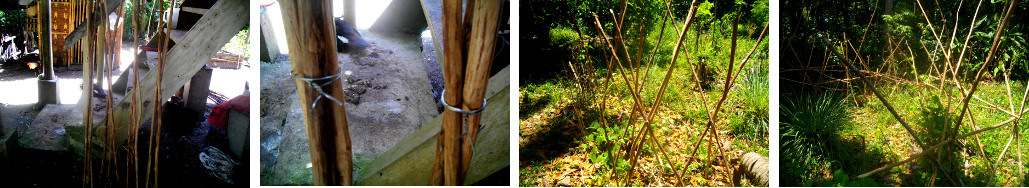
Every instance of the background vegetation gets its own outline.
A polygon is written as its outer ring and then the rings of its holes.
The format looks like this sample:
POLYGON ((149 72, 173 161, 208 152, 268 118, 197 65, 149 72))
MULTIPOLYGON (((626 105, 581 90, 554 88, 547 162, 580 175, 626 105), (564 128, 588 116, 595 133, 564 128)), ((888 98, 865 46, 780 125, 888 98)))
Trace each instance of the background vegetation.
POLYGON ((531 0, 520 2, 524 18, 522 22, 523 66, 532 68, 520 72, 519 117, 520 186, 670 186, 679 183, 684 186, 731 186, 731 159, 720 157, 737 156, 716 152, 756 152, 767 157, 768 114, 767 39, 757 40, 767 21, 767 1, 697 1, 697 12, 677 60, 671 62, 678 31, 673 26, 681 28, 692 1, 592 1, 578 0, 562 1, 531 0), (638 93, 647 103, 655 101, 665 73, 672 65, 676 65, 651 126, 657 141, 641 143, 642 157, 638 164, 625 158, 626 144, 632 142, 636 128, 630 125, 630 120, 640 122, 632 113, 634 91, 626 85, 634 79, 624 80, 617 66, 608 69, 610 50, 594 21, 598 19, 609 37, 621 36, 626 48, 617 48, 624 64, 629 59, 639 63, 625 64, 628 74, 638 74, 644 86, 638 93), (716 123, 725 142, 697 147, 709 119, 708 108, 714 108, 713 102, 722 96, 722 85, 728 71, 733 22, 738 16, 739 25, 734 72, 751 47, 758 46, 755 53, 740 75, 739 80, 729 92, 716 123), (620 34, 615 20, 625 12, 620 34), (663 16, 669 12, 673 15, 662 24, 663 16), (701 78, 702 83, 695 83, 694 74, 701 78), (647 64, 653 51, 653 66, 647 64), (693 150, 698 150, 694 159, 690 157, 693 150))
POLYGON ((1020 97, 1029 75, 1025 34, 1029 6, 1023 1, 1016 3, 995 55, 996 59, 984 69, 983 80, 970 103, 968 111, 961 113, 963 95, 975 82, 976 74, 986 61, 994 37, 1010 2, 1005 0, 979 1, 942 0, 938 1, 846 0, 836 1, 786 0, 780 2, 781 13, 780 118, 781 186, 827 185, 945 186, 1019 186, 1026 182, 1020 155, 1027 150, 1018 145, 1026 138, 1013 136, 1024 131, 1026 120, 1014 121, 1014 125, 963 138, 927 153, 927 157, 862 178, 856 176, 926 151, 916 143, 921 142, 931 146, 955 136, 949 130, 959 126, 958 135, 1003 122, 1012 117, 1000 109, 1017 112, 1024 99, 1020 97), (833 50, 840 52, 868 75, 872 84, 911 126, 921 141, 916 140, 886 108, 884 103, 873 95, 870 87, 859 82, 854 72, 843 66, 841 57, 831 55, 833 50), (961 125, 955 125, 961 114, 966 114, 961 125), (822 42, 823 37, 832 40, 831 47, 822 42), (814 100, 819 105, 804 105, 814 100), (821 113, 833 115, 803 115, 821 113))

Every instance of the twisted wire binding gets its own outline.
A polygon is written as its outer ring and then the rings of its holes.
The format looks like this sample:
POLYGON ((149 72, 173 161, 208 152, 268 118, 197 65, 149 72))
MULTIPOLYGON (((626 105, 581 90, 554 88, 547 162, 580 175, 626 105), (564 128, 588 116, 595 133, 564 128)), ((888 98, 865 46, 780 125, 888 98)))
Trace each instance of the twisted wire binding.
MULTIPOLYGON (((472 110, 470 111, 455 107, 454 107, 446 103, 445 97, 440 97, 440 101, 445 108, 462 114, 463 116, 463 125, 462 123, 463 132, 460 136, 455 139, 459 140, 464 137, 468 136, 468 116, 481 114, 481 113, 487 104, 487 100, 483 99, 482 107, 478 109, 472 110)), ((445 89, 441 91, 441 96, 445 96, 445 89)), ((472 143, 472 152, 474 152, 474 143, 472 143)))
POLYGON ((312 108, 316 108, 319 103, 318 102, 324 97, 334 102, 342 107, 343 103, 329 94, 324 91, 323 87, 327 86, 337 81, 341 78, 343 72, 341 67, 337 74, 323 77, 319 78, 312 78, 298 77, 295 73, 291 73, 293 78, 299 80, 306 82, 309 86, 315 89, 319 94, 312 104, 312 108), (324 82, 323 84, 319 84, 316 82, 324 82))

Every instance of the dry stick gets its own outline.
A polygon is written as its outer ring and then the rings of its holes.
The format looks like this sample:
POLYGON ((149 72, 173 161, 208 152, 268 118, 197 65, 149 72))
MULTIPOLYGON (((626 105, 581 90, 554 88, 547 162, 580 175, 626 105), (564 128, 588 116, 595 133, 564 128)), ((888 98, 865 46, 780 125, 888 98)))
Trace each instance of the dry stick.
MULTIPOLYGON (((154 140, 155 130, 154 128, 158 121, 160 116, 157 115, 159 109, 162 104, 156 104, 158 103, 160 97, 159 94, 161 86, 159 83, 163 76, 163 75, 159 69, 156 73, 158 74, 157 79, 158 83, 155 90, 153 97, 155 100, 155 104, 151 107, 153 107, 151 118, 150 130, 150 134, 148 140, 147 173, 145 182, 145 187, 151 187, 150 185, 151 171, 153 167, 154 157, 155 148, 153 146, 155 142, 154 140)), ((163 10, 163 1, 153 1, 158 4, 156 9, 150 11, 153 11, 159 9, 163 10)), ((160 47, 158 52, 158 70, 162 65, 160 59, 162 54, 160 47)), ((163 19, 158 19, 157 23, 158 27, 163 19)), ((162 40, 158 40, 159 47, 161 46, 162 40)), ((156 13, 159 14, 163 14, 163 11, 156 13)))
MULTIPOLYGON (((1016 120, 1017 118, 1016 116, 1005 121, 993 126, 981 129, 957 136, 943 141, 933 146, 923 150, 923 152, 913 155, 906 159, 902 161, 887 165, 857 176, 857 178, 864 178, 875 174, 876 173, 898 166, 905 164, 919 158, 923 157, 926 153, 939 148, 957 139, 961 139, 969 136, 978 134, 987 131, 1001 127, 1016 120)), ((1019 113, 1023 114, 1029 112, 1029 110, 1025 110, 1019 113)))
MULTIPOLYGON (((720 109, 721 105, 726 98, 729 90, 734 84, 738 77, 742 72, 749 59, 759 46, 765 35, 768 27, 768 23, 763 27, 763 28, 761 33, 755 44, 741 62, 736 74, 731 76, 731 80, 727 79, 728 85, 724 91, 722 98, 715 109, 716 109, 714 116, 711 121, 713 126, 715 124, 713 123, 717 117, 718 111, 716 110, 720 109)), ((730 165, 730 169, 735 170, 734 166, 730 165)), ((731 51, 735 51, 734 47, 731 51)), ((716 131, 716 136, 718 135, 716 131)), ((728 68, 731 70, 731 67, 728 68)))
MULTIPOLYGON (((924 9, 921 4, 920 0, 916 0, 918 6, 923 15, 924 19, 925 18, 930 30, 935 38, 938 44, 938 46, 942 48, 942 41, 933 26, 930 20, 927 16, 924 9)), ((947 51, 945 50, 944 56, 945 54, 945 58, 950 59, 950 54, 945 52, 947 51)))
MULTIPOLYGON (((133 142, 132 146, 133 150, 133 158, 135 181, 135 187, 139 187, 138 177, 139 173, 138 162, 138 138, 140 122, 139 118, 141 114, 139 108, 136 104, 140 98, 136 97, 141 95, 138 89, 139 85, 139 80, 138 73, 139 75, 138 65, 139 63, 136 58, 133 58, 133 69, 132 73, 133 81, 133 90, 135 93, 132 97, 132 102, 131 104, 132 108, 131 113, 133 130, 132 134, 133 142)), ((133 17, 134 21, 133 32, 133 57, 137 56, 139 53, 139 45, 138 43, 140 31, 140 20, 139 16, 142 13, 141 8, 142 0, 138 0, 134 9, 135 13, 133 17)))
MULTIPOLYGON (((655 45, 650 57, 647 63, 647 67, 644 71, 643 78, 640 82, 641 83, 645 83, 649 75, 650 70, 653 64, 655 57, 657 51, 660 46, 660 41, 662 41, 664 32, 665 31, 665 27, 667 24, 667 19, 671 16, 670 12, 665 12, 667 13, 662 16, 662 22, 657 40, 658 41, 659 41, 657 45, 655 45)), ((667 8, 669 6, 667 1, 663 1, 666 6, 666 11, 667 10, 671 8, 667 8)))
MULTIPOLYGON (((489 79, 489 68, 491 67, 497 32, 499 23, 499 10, 501 6, 499 0, 486 0, 474 4, 475 9, 471 16, 472 18, 470 36, 468 47, 467 63, 464 84, 463 109, 469 111, 485 108, 483 99, 485 95, 487 82, 489 79)), ((461 165, 462 169, 459 176, 458 182, 463 183, 471 161, 473 152, 473 145, 476 141, 481 115, 471 115, 467 117, 466 123, 467 135, 462 138, 462 154, 461 165)))
MULTIPOLYGON (((163 39, 158 39, 163 41, 159 50, 163 50, 158 54, 161 54, 158 66, 158 74, 157 85, 155 95, 160 98, 161 89, 160 85, 162 81, 164 66, 166 62, 169 49, 170 37, 171 32, 170 25, 167 21, 165 24, 165 34, 163 39)), ((160 151, 162 126, 163 122, 162 119, 163 109, 158 108, 158 116, 156 141, 154 169, 154 182, 155 186, 159 186, 159 161, 160 151)), ((163 106, 163 101, 165 101, 155 97, 155 105, 159 107, 163 106), (162 101, 158 104, 157 101, 162 101)), ((170 7, 163 7, 162 11, 170 12, 173 8, 169 6, 170 7)), ((171 14, 163 14, 168 17, 164 19, 171 20, 171 14)))
MULTIPOLYGON (((614 32, 617 36, 619 42, 625 54, 625 58, 627 62, 627 66, 632 66, 633 64, 632 58, 630 53, 627 48, 627 46, 624 41, 624 38, 621 33, 622 33, 622 26, 621 28, 622 23, 620 21, 616 24, 616 32, 614 32)), ((633 80, 632 82, 631 82, 627 80, 627 83, 636 83, 639 79, 637 74, 630 74, 630 75, 633 80)), ((640 85, 637 85, 636 89, 630 89, 630 91, 642 90, 640 85)), ((609 11, 612 16, 612 18, 616 17, 613 11, 614 10, 609 9, 609 11)), ((624 7, 623 10, 622 18, 624 18, 624 7)))
POLYGON ((974 31, 976 26, 975 21, 978 15, 979 9, 982 3, 982 0, 980 0, 976 8, 976 11, 972 19, 974 21, 970 24, 969 28, 969 32, 966 37, 961 53, 959 55, 958 61, 955 67, 953 74, 954 79, 957 80, 958 74, 963 58, 968 47, 968 44, 970 40, 971 36, 974 31))
MULTIPOLYGON (((93 67, 91 62, 92 58, 91 49, 93 47, 91 44, 95 39, 94 23, 92 23, 91 19, 86 19, 87 34, 84 41, 81 43, 85 45, 84 51, 86 55, 82 57, 86 59, 83 62, 83 82, 82 97, 86 99, 83 108, 84 113, 83 125, 85 125, 83 145, 86 147, 85 153, 83 181, 83 187, 92 187, 92 173, 91 169, 92 155, 91 147, 92 133, 92 116, 93 112, 92 108, 93 104, 92 90, 93 90, 92 76, 91 72, 93 67)), ((92 1, 86 1, 86 8, 92 8, 92 1)), ((86 11, 88 17, 92 11, 86 11)))
POLYGON ((1004 18, 1000 24, 993 40, 992 46, 986 60, 976 74, 975 80, 967 96, 962 100, 963 105, 961 113, 958 118, 956 125, 953 130, 951 135, 956 135, 957 132, 962 122, 965 111, 968 107, 969 102, 971 97, 977 89, 980 82, 982 78, 982 75, 986 68, 991 62, 995 53, 999 47, 1000 41, 1000 37, 1003 32, 1007 22, 1012 12, 1016 1, 1010 1, 1007 12, 1004 18))
MULTIPOLYGON (((107 93, 113 93, 112 87, 112 76, 113 62, 113 58, 109 57, 110 50, 112 50, 113 45, 105 46, 106 50, 104 54, 106 58, 104 62, 105 66, 104 70, 102 70, 107 78, 107 93)), ((111 139, 114 134, 114 129, 108 129, 106 138, 107 145, 105 148, 105 152, 109 152, 107 158, 111 158, 111 160, 116 160, 116 156, 113 143, 111 141, 114 139, 111 139)), ((106 96, 106 109, 107 113, 105 115, 108 119, 113 117, 112 97, 110 94, 106 96)), ((107 167, 108 172, 108 176, 110 176, 110 170, 115 163, 116 165, 116 161, 109 161, 111 164, 107 167)), ((104 22, 104 29, 106 33, 108 31, 107 22, 104 22)), ((113 122, 109 121, 106 126, 113 127, 113 122)), ((105 37, 105 44, 111 41, 106 41, 106 34, 105 37)), ((117 174, 116 170, 114 173, 117 174)), ((110 178, 107 179, 110 181, 110 178)), ((114 168, 115 170, 118 168, 114 168)))
MULTIPOLYGON (((1029 97, 1029 87, 1027 87, 1027 88, 1023 95, 1022 101, 1020 105, 1020 110, 1025 110, 1025 105, 1027 97, 1029 97)), ((1016 131, 1016 139, 1019 139, 1018 144, 1019 154, 1021 154, 1020 137, 1020 135, 1018 131, 1016 131)), ((1020 174, 1019 176, 1020 178, 1023 172, 1020 170, 1024 167, 1021 166, 1022 160, 1020 155, 1019 158, 1019 162, 1020 174)), ((1015 129, 1016 130, 1020 130, 1017 123, 1016 122, 1015 129)), ((1020 184, 1021 186, 1021 181, 1020 184)))
MULTIPOLYGON (((645 114, 647 119, 644 123, 644 127, 649 128, 649 124, 653 121, 653 117, 657 110, 666 88, 675 67, 678 56, 679 47, 681 43, 683 43, 687 29, 689 28, 692 22, 696 7, 691 7, 688 18, 685 22, 685 26, 679 36, 672 54, 672 58, 669 64, 669 67, 667 71, 664 79, 658 91, 658 94, 651 108, 652 109, 650 113, 645 114)), ((630 176, 633 172, 631 169, 629 172, 630 176)), ((650 135, 653 137, 653 134, 650 135)))
MULTIPOLYGON (((630 82, 625 69, 622 65, 621 58, 619 58, 618 54, 614 45, 610 40, 605 31, 600 27, 602 26, 599 21, 599 17, 594 13, 595 23, 597 25, 599 30, 604 37, 607 45, 611 51, 613 58, 617 64, 620 72, 620 75, 626 82, 627 87, 632 91, 636 90, 631 81, 630 82)), ((640 100, 642 100, 638 93, 630 92, 635 103, 634 103, 630 117, 635 117, 635 113, 643 113, 640 100)), ((629 120, 628 125, 632 126, 634 118, 629 120)), ((609 63, 609 67, 611 66, 609 63)))
MULTIPOLYGON (((594 13, 595 23, 603 36, 604 36, 606 43, 611 51, 614 59, 617 64, 622 77, 626 82, 627 88, 628 86, 631 91, 635 91, 634 87, 627 77, 625 72, 625 68, 623 67, 617 52, 615 49, 614 45, 610 40, 599 21, 599 17, 594 13)), ((634 117, 638 113, 643 113, 640 100, 641 100, 637 93, 633 92, 630 92, 634 101, 633 107, 631 112, 630 117, 634 117)), ((629 143, 630 146, 626 152, 627 155, 633 155, 632 153, 635 140, 637 140, 638 134, 635 136, 631 137, 633 141, 629 143)), ((631 126, 636 118, 629 118, 627 125, 631 126)), ((617 161, 619 157, 615 156, 615 161, 617 161)), ((634 131, 638 133, 642 131, 634 131)))
MULTIPOLYGON (((865 80, 866 75, 859 71, 853 71, 861 78, 861 81, 871 88, 874 94, 884 105, 891 113, 901 124, 916 141, 920 148, 924 148, 924 145, 921 140, 910 127, 907 123, 902 117, 882 95, 866 78, 865 80)), ((840 58, 841 62, 845 63, 851 70, 860 70, 853 65, 850 61, 833 49, 829 50, 835 55, 840 58)), ((828 48, 832 46, 832 45, 827 38, 821 38, 828 48)))
MULTIPOLYGON (((627 84, 630 88, 630 90, 634 90, 632 84, 628 82, 630 80, 625 76, 625 72, 626 72, 622 66, 619 58, 617 58, 617 52, 613 49, 615 49, 609 40, 607 40, 609 47, 612 51, 615 56, 615 58, 619 65, 620 71, 621 69, 623 79, 627 81, 627 84)), ((634 110, 633 115, 638 111, 642 114, 644 113, 639 105, 642 104, 642 98, 636 93, 632 92, 634 101, 636 101, 634 110)), ((599 18, 594 14, 595 19, 595 23, 597 24, 601 31, 604 36, 607 36, 603 30, 600 26, 599 18)), ((644 130, 641 130, 647 126, 642 126, 640 131, 636 132, 642 134, 644 130)), ((633 154, 631 147, 630 146, 630 151, 626 154, 633 154)), ((633 163, 632 167, 635 167, 635 160, 630 160, 634 162, 633 163)), ((631 155, 631 158, 635 159, 635 155, 631 155)), ((633 119, 630 119, 630 126, 632 123, 633 119)), ((641 142, 635 141, 633 143, 639 143, 641 142)), ((628 177, 632 177, 631 172, 628 177)), ((636 137, 640 136, 638 133, 636 137)), ((634 138, 633 140, 639 140, 634 138)), ((607 39, 607 37, 604 38, 607 39)))
MULTIPOLYGON (((601 114, 606 114, 607 101, 608 101, 609 88, 611 84, 611 76, 614 74, 609 71, 613 69, 612 68, 614 60, 607 54, 607 51, 601 50, 602 54, 603 53, 607 63, 606 69, 609 72, 605 73, 604 84, 604 88, 601 94, 603 98, 601 105, 601 114)), ((607 131, 609 128, 606 118, 601 118, 601 123, 605 130, 604 132, 606 141, 609 143, 615 144, 608 140, 607 131)), ((613 156, 612 161, 617 161, 618 155, 612 154, 609 149, 609 156, 613 156)), ((602 31, 601 25, 597 25, 596 28, 598 33, 601 33, 602 31)), ((608 171, 609 179, 613 179, 614 173, 609 173, 612 171, 608 171)), ((608 36, 601 36, 606 39, 608 36)))

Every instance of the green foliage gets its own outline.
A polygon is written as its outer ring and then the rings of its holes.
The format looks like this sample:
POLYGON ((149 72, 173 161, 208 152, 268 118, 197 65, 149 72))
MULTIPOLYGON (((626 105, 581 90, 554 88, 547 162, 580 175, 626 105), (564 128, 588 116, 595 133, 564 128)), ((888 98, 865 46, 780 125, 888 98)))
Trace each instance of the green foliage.
POLYGON ((833 93, 826 93, 822 95, 811 95, 788 98, 781 103, 780 110, 780 152, 784 163, 782 172, 787 181, 809 179, 809 171, 823 164, 826 160, 835 158, 834 155, 847 155, 845 154, 833 153, 834 146, 840 141, 841 132, 851 129, 852 123, 849 111, 851 107, 847 102, 844 95, 833 93))
POLYGON ((590 134, 585 137, 587 142, 588 143, 596 144, 592 146, 591 155, 589 155, 590 161, 595 164, 602 164, 604 168, 613 169, 617 172, 622 173, 627 172, 629 165, 626 160, 622 159, 617 161, 610 155, 621 149, 620 145, 628 140, 623 136, 626 132, 625 127, 628 121, 623 121, 615 125, 609 125, 606 129, 598 122, 595 121, 590 124, 589 130, 590 134))
POLYGON ((242 30, 235 35, 230 40, 222 49, 230 52, 234 54, 239 54, 245 57, 250 57, 248 52, 250 40, 249 39, 249 24, 246 24, 242 30))
POLYGON ((569 28, 565 27, 559 27, 550 29, 549 33, 551 41, 551 45, 556 46, 570 46, 576 43, 580 39, 577 32, 569 28))
MULTIPOLYGON (((135 20, 135 9, 140 8, 143 14, 140 18, 139 24, 142 29, 142 37, 148 37, 153 36, 158 32, 156 31, 159 12, 156 2, 158 1, 150 1, 140 6, 138 6, 127 0, 124 5, 123 36, 127 38, 132 37, 135 33, 136 26, 133 25, 135 20)), ((171 1, 159 1, 164 2, 164 7, 172 6, 171 1)))
MULTIPOLYGON (((849 175, 845 173, 842 169, 839 169, 834 171, 832 180, 826 181, 818 184, 817 186, 822 187, 878 187, 881 186, 871 178, 861 178, 853 180, 850 179, 849 175)), ((810 187, 815 183, 807 179, 804 184, 804 187, 810 187)))
POLYGON ((7 10, 5 11, 0 11, 0 30, 15 29, 19 29, 25 25, 25 20, 26 15, 24 10, 7 10))

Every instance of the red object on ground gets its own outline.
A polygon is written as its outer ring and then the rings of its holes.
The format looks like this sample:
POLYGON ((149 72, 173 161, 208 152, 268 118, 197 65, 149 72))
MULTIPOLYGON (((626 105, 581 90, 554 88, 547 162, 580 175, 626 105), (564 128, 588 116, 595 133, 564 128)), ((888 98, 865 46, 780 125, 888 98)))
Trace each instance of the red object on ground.
POLYGON ((208 117, 207 121, 219 129, 225 129, 228 120, 229 110, 233 110, 244 114, 249 115, 250 106, 249 105, 249 95, 240 95, 220 105, 214 107, 211 113, 208 117))

